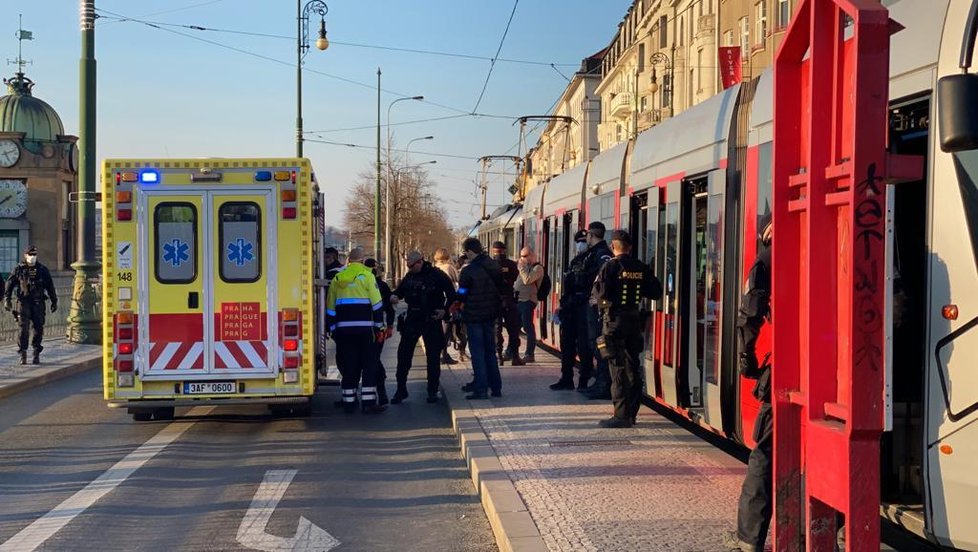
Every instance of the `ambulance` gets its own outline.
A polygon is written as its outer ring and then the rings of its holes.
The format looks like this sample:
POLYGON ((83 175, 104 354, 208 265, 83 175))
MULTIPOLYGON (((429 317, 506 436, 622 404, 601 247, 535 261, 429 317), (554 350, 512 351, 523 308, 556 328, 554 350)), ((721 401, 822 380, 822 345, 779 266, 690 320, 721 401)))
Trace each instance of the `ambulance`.
POLYGON ((109 159, 102 165, 104 396, 110 407, 125 407, 136 421, 172 419, 175 406, 265 404, 274 412, 308 416, 317 384, 316 364, 321 355, 319 305, 323 299, 315 280, 321 261, 323 203, 308 160, 299 158, 267 159, 109 159))

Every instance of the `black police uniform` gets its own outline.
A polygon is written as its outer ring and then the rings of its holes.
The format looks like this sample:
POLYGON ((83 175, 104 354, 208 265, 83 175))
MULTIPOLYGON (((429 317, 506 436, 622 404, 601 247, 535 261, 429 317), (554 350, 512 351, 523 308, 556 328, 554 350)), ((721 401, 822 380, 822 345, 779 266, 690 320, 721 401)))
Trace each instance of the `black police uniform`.
POLYGON ((406 387, 407 377, 419 338, 423 339, 426 352, 427 368, 427 392, 430 403, 436 400, 440 381, 440 358, 444 345, 444 334, 441 323, 442 318, 435 318, 435 311, 442 310, 445 314, 455 297, 454 285, 446 274, 425 261, 419 273, 408 272, 393 293, 407 302, 408 308, 398 326, 401 337, 397 353, 397 367, 396 371, 397 389, 391 402, 395 404, 399 403, 408 396, 406 387))
POLYGON ((603 326, 599 348, 603 357, 607 358, 610 366, 611 392, 615 416, 601 424, 606 427, 631 427, 639 409, 642 386, 640 358, 643 346, 641 303, 643 298, 656 299, 661 298, 662 288, 660 282, 653 276, 652 271, 646 264, 626 253, 615 257, 603 266, 594 283, 592 297, 600 310, 603 326))
POLYGON ((773 424, 770 390, 771 367, 766 356, 759 364, 754 346, 761 328, 770 315, 771 265, 771 251, 769 246, 764 246, 760 250, 748 276, 747 290, 743 297, 738 315, 737 335, 739 352, 738 363, 741 374, 757 381, 752 394, 762 403, 755 422, 753 435, 756 445, 749 457, 747 474, 743 483, 738 505, 737 537, 745 543, 763 550, 772 514, 772 494, 773 466, 772 462, 773 424))
POLYGON ((514 284, 519 276, 518 264, 502 255, 498 255, 494 259, 499 266, 502 279, 502 285, 500 292, 502 303, 501 311, 496 328, 496 339, 497 353, 500 363, 508 357, 514 365, 521 365, 522 361, 519 356, 521 321, 515 296, 514 284), (503 331, 504 327, 508 336, 508 341, 505 348, 507 355, 503 357, 503 331))
POLYGON ((52 313, 57 309, 58 299, 49 270, 40 262, 30 265, 23 261, 13 269, 6 283, 4 298, 7 309, 16 308, 20 329, 18 342, 22 363, 26 363, 26 355, 29 333, 29 327, 33 326, 34 333, 31 342, 33 350, 33 363, 39 363, 39 355, 43 348, 42 344, 45 320, 45 298, 50 299, 52 313), (10 304, 15 290, 19 305, 14 307, 10 304))
MULTIPOLYGON (((589 344, 596 364, 595 383, 586 391, 589 398, 594 399, 609 399, 610 378, 608 362, 598 354, 596 341, 602 330, 598 310, 595 305, 587 304, 583 310, 586 319, 589 344)), ((582 267, 578 275, 579 280, 578 287, 583 290, 586 297, 590 296, 595 281, 599 271, 613 256, 611 251, 606 241, 603 240, 588 248, 585 254, 582 267)))
MULTIPOLYGON (((392 328, 394 323, 395 313, 391 300, 392 291, 387 283, 378 278, 377 282, 383 303, 383 310, 385 314, 385 321, 388 328, 392 328)), ((378 404, 382 406, 387 404, 389 401, 386 389, 386 369, 383 364, 382 357, 384 346, 386 341, 378 343, 378 366, 379 370, 378 383, 378 404)))
MULTIPOLYGON (((585 279, 581 275, 584 269, 584 263, 587 258, 587 250, 573 257, 566 271, 562 275, 562 282, 558 316, 560 321, 559 330, 561 361, 561 379, 550 387, 555 390, 573 388, 573 371, 576 359, 580 360, 578 390, 582 391, 586 389, 588 380, 592 377, 594 365, 594 357, 589 338, 588 318, 586 310, 590 308, 588 304, 588 294, 591 287, 582 287, 585 279)), ((586 235, 586 231, 580 231, 575 237, 575 242, 582 241, 586 235)))

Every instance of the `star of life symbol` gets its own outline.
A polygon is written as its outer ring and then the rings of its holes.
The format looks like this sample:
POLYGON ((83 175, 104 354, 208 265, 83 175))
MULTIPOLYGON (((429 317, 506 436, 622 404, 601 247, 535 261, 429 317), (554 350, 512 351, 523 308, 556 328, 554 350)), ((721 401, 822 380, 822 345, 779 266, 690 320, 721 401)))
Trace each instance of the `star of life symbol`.
POLYGON ((228 243, 228 252, 227 256, 229 261, 239 266, 242 266, 254 259, 253 248, 253 244, 242 238, 236 240, 228 243))
POLYGON ((163 245, 164 254, 163 261, 169 263, 174 267, 178 267, 183 263, 189 261, 189 244, 179 239, 175 239, 163 245))

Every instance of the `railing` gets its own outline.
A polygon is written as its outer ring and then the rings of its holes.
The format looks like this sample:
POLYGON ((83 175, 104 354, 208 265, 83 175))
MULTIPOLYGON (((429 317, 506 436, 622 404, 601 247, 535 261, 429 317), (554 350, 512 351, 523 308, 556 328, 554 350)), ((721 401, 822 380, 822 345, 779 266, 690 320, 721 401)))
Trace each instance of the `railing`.
MULTIPOLYGON (((46 312, 44 333, 46 338, 67 336, 67 320, 70 310, 73 291, 73 283, 74 277, 71 273, 65 275, 52 275, 57 295, 59 300, 58 309, 55 313, 46 312)), ((11 344, 16 343, 19 332, 19 326, 12 313, 5 311, 0 311, 0 344, 11 344)), ((101 289, 99 285, 95 291, 97 299, 96 306, 97 312, 101 313, 101 289)), ((16 310, 16 300, 14 300, 14 307, 16 310)), ((49 301, 46 306, 50 307, 49 301)))
POLYGON ((634 108, 634 100, 632 92, 623 92, 616 95, 611 102, 610 112, 612 116, 631 113, 634 108))

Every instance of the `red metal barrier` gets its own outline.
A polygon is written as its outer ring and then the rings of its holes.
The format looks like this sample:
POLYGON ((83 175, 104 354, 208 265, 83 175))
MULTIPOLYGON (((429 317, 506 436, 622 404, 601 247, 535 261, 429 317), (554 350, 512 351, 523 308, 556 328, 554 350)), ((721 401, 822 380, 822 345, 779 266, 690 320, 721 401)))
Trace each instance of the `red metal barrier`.
POLYGON ((889 44, 888 13, 877 0, 802 0, 775 59, 774 219, 775 237, 773 241, 774 391, 775 548, 780 551, 833 551, 837 512, 844 516, 848 551, 880 550, 880 437, 882 429, 884 371, 885 185, 889 44))

